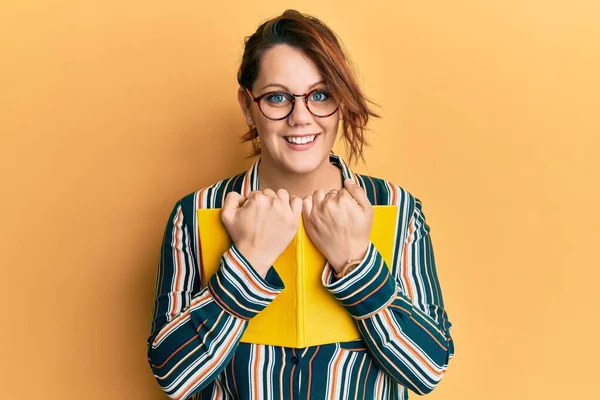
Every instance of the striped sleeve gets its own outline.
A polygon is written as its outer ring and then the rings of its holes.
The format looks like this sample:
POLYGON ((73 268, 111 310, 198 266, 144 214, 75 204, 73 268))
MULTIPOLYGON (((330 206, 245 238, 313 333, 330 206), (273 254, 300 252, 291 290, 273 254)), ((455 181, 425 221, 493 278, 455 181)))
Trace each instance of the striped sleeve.
POLYGON ((454 353, 454 344, 449 332, 451 324, 443 307, 442 295, 437 276, 432 244, 421 203, 418 199, 412 198, 413 210, 408 224, 398 224, 399 228, 409 230, 396 237, 405 238, 401 254, 395 257, 396 268, 389 269, 381 255, 372 243, 358 268, 338 281, 334 280, 332 270, 329 266, 323 272, 323 283, 357 321, 360 332, 373 358, 381 369, 393 379, 418 394, 430 393, 441 380, 454 353))
POLYGON ((182 205, 179 201, 171 213, 165 232, 158 264, 152 330, 148 342, 148 359, 155 378, 166 394, 172 399, 183 399, 196 393, 211 384, 229 362, 250 319, 265 308, 283 288, 283 283, 272 267, 264 279, 257 273, 234 245, 223 254, 217 273, 211 277, 207 285, 202 285, 201 279, 193 260, 197 259, 192 249, 190 229, 184 220, 182 205))

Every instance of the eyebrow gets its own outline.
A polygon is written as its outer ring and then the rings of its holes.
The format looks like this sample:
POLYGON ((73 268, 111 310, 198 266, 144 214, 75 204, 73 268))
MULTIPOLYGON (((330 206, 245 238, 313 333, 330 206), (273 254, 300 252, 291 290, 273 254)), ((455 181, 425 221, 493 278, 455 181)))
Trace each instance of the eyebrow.
MULTIPOLYGON (((279 87, 283 88, 288 91, 289 91, 289 87, 288 89, 285 85, 277 83, 271 83, 264 86, 259 90, 262 91, 269 87, 279 87)), ((320 81, 315 83, 309 86, 308 90, 309 90, 318 85, 325 83, 324 79, 320 81)))

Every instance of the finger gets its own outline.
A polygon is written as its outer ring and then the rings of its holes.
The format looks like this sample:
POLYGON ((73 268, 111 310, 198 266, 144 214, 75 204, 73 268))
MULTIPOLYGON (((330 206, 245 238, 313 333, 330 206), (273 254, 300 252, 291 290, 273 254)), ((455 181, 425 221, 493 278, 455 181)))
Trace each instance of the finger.
POLYGON ((358 203, 354 198, 348 191, 347 189, 343 188, 338 193, 336 198, 340 203, 342 202, 351 201, 355 204, 358 205, 358 203))
POLYGON ((336 189, 332 190, 331 190, 326 193, 325 196, 324 200, 328 199, 327 200, 336 198, 338 195, 338 190, 334 190, 336 189))
POLYGON ((289 201, 289 203, 295 217, 299 218, 303 210, 303 201, 300 197, 293 195, 292 195, 289 201))
POLYGON ((234 210, 240 208, 243 203, 244 203, 246 199, 238 193, 234 191, 232 191, 227 194, 223 203, 223 209, 232 209, 234 210))
POLYGON ((371 209, 371 204, 364 190, 360 186, 355 184, 352 180, 348 178, 344 180, 344 187, 355 200, 364 211, 371 209))
POLYGON ((264 204, 262 203, 270 197, 267 196, 262 192, 258 190, 253 190, 255 191, 250 192, 247 197, 246 200, 246 204, 250 205, 251 204, 255 203, 264 204))
POLYGON ((248 194, 247 199, 250 200, 263 195, 259 190, 253 190, 248 194))
POLYGON ((270 198, 271 199, 278 199, 278 197, 276 193, 273 190, 269 188, 262 190, 262 194, 270 198))
POLYGON ((308 221, 312 212, 313 204, 312 196, 308 196, 304 197, 302 201, 302 213, 305 224, 307 220, 308 221))
POLYGON ((220 217, 222 222, 224 223, 234 217, 239 210, 246 199, 238 193, 234 191, 227 193, 223 204, 220 217))
POLYGON ((290 204, 290 196, 286 189, 282 189, 281 188, 277 190, 276 195, 284 204, 290 204))
POLYGON ((324 199, 325 195, 323 190, 319 189, 314 192, 313 191, 312 200, 312 204, 314 207, 318 207, 322 202, 324 199))

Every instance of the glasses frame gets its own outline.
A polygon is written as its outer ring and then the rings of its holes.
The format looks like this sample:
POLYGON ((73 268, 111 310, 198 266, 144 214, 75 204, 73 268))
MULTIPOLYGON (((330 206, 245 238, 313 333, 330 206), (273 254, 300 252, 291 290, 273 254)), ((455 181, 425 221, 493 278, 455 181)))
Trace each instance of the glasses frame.
POLYGON ((318 115, 314 114, 308 105, 308 99, 310 94, 317 91, 322 90, 322 88, 317 88, 310 91, 304 94, 299 94, 301 95, 294 94, 280 90, 272 91, 268 92, 256 97, 252 94, 248 88, 245 89, 252 99, 257 105, 264 117, 270 120, 277 121, 285 119, 289 117, 293 112, 295 106, 295 102, 296 98, 300 97, 304 97, 304 102, 307 109, 312 115, 318 118, 326 118, 334 114, 338 111, 339 107, 339 103, 334 111, 327 115, 323 116, 318 115), (262 109, 260 103, 262 99, 266 96, 275 93, 283 93, 287 94, 291 96, 292 106, 288 114, 283 117, 279 118, 272 118, 267 116, 262 109))

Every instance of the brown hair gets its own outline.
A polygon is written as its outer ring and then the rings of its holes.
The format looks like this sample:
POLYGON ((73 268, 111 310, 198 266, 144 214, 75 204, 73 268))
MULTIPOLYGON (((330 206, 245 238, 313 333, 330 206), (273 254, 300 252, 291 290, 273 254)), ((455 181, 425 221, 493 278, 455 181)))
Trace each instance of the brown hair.
MULTIPOLYGON (((287 10, 282 14, 261 24, 253 35, 245 39, 245 49, 237 77, 239 85, 250 90, 259 74, 260 58, 263 53, 278 44, 286 44, 302 52, 314 62, 321 73, 333 96, 340 104, 340 110, 342 117, 342 133, 348 147, 350 162, 357 157, 363 158, 363 147, 369 145, 364 135, 369 117, 380 117, 369 108, 368 103, 375 104, 367 99, 359 86, 353 69, 335 34, 325 24, 315 17, 301 13, 295 10, 287 10)), ((259 136, 255 126, 242 137, 242 142, 253 141, 253 155, 260 155, 260 147, 255 139, 259 136)))

